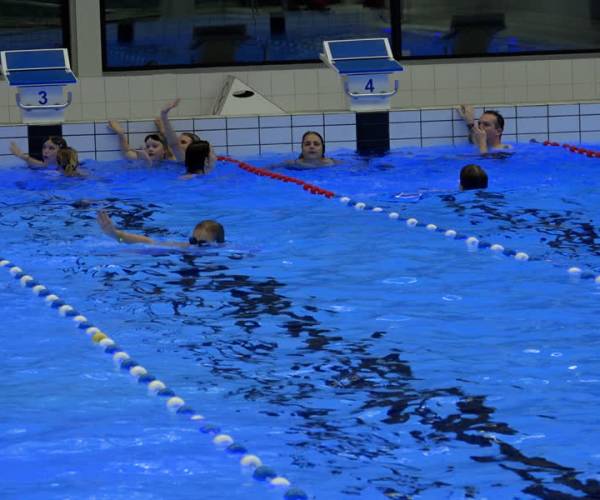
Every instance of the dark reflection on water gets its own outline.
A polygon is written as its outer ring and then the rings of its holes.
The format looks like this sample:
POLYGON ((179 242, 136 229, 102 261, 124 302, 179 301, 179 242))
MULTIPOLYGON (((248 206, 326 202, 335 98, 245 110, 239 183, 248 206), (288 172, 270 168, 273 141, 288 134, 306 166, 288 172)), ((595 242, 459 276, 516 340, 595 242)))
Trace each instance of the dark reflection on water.
MULTIPOLYGON (((497 193, 489 193, 481 191, 474 194, 472 199, 462 199, 458 196, 448 195, 440 196, 441 201, 456 214, 460 216, 469 218, 469 223, 474 226, 478 226, 490 221, 500 222, 497 228, 497 234, 501 234, 508 239, 513 235, 520 235, 525 230, 532 230, 542 235, 538 240, 545 244, 553 250, 546 252, 546 257, 555 252, 570 258, 580 257, 583 250, 595 256, 600 255, 600 236, 593 222, 589 219, 590 215, 580 211, 566 209, 562 211, 533 208, 512 208, 504 195, 497 193)), ((565 203, 569 200, 560 200, 565 203)))
MULTIPOLYGON (((341 493, 360 497, 369 484, 374 485, 385 497, 406 498, 439 488, 453 487, 446 482, 422 480, 419 468, 399 461, 399 449, 409 438, 411 451, 427 452, 442 444, 464 443, 472 447, 470 459, 481 464, 488 463, 512 472, 526 483, 523 493, 541 498, 600 498, 600 484, 592 479, 580 480, 576 469, 536 456, 529 456, 501 438, 520 434, 510 424, 494 419, 495 410, 483 394, 467 394, 459 387, 421 388, 401 350, 390 348, 384 331, 376 331, 366 338, 348 339, 337 329, 327 325, 332 312, 296 303, 285 295, 286 283, 272 277, 258 278, 236 272, 236 260, 253 257, 240 255, 226 259, 216 250, 199 254, 165 253, 145 256, 145 260, 116 270, 108 266, 90 267, 82 256, 65 274, 87 272, 107 291, 106 298, 114 308, 128 302, 140 304, 168 304, 172 312, 168 323, 202 326, 211 335, 177 341, 177 347, 208 366, 215 379, 232 381, 226 397, 256 402, 257 411, 268 417, 291 423, 287 431, 289 446, 299 451, 293 457, 296 466, 349 477, 341 493), (279 350, 279 335, 298 340, 297 350, 285 357, 279 350), (278 330, 276 335, 266 336, 261 328, 265 321, 274 319, 278 330), (436 404, 440 398, 451 402, 442 409, 436 404), (237 328, 224 332, 229 320, 237 328), (205 314, 216 308, 219 313, 212 317, 205 314), (365 466, 365 458, 376 465, 365 466), (344 407, 333 403, 347 401, 344 407), (317 452, 319 461, 311 460, 317 452)), ((564 214, 536 211, 507 214, 500 211, 504 203, 502 197, 485 195, 468 206, 450 197, 445 201, 459 213, 476 209, 511 225, 528 225, 528 216, 546 221, 550 235, 556 226, 564 236, 564 214)), ((132 214, 116 205, 111 207, 113 215, 126 225, 149 231, 147 220, 153 213, 153 206, 131 204, 132 214)), ((145 321, 158 324, 166 320, 149 311, 145 321)), ((477 497, 478 486, 463 487, 466 497, 477 497)), ((91 225, 91 213, 81 213, 81 218, 91 225)), ((452 469, 452 458, 449 454, 448 469, 452 469)))
MULTIPOLYGON (((494 418, 495 409, 487 403, 485 395, 468 395, 459 386, 419 389, 410 364, 403 358, 401 350, 394 349, 386 354, 372 355, 386 339, 386 331, 374 331, 368 338, 351 341, 317 319, 328 314, 314 306, 300 309, 284 292, 286 284, 272 277, 261 279, 233 272, 220 258, 217 264, 212 253, 201 255, 178 255, 176 259, 158 256, 152 267, 134 267, 126 276, 132 296, 139 294, 141 289, 160 294, 160 302, 171 304, 174 313, 184 324, 200 324, 214 332, 214 338, 206 335, 203 342, 183 341, 177 347, 193 354, 198 363, 208 364, 215 379, 232 382, 226 397, 244 399, 258 404, 259 412, 267 417, 293 422, 287 431, 290 446, 298 450, 293 460, 297 466, 354 478, 340 490, 342 494, 361 496, 368 484, 375 486, 383 495, 392 498, 406 498, 438 488, 453 487, 442 481, 426 482, 420 476, 417 467, 398 462, 398 432, 411 437, 413 449, 427 452, 440 446, 460 442, 472 446, 471 461, 494 464, 517 475, 527 484, 522 493, 542 498, 599 498, 600 486, 595 480, 578 480, 578 470, 538 456, 529 456, 501 438, 519 434, 518 429, 494 418), (278 318, 279 334, 299 339, 304 344, 284 361, 280 356, 277 337, 266 338, 260 329, 267 316, 278 318), (183 307, 191 304, 200 309, 205 307, 204 298, 211 293, 223 298, 222 315, 217 320, 191 314, 183 307), (223 337, 223 324, 229 317, 239 330, 223 337), (439 411, 436 401, 441 398, 452 401, 450 411, 439 411), (350 405, 343 411, 328 402, 348 399, 350 405), (365 459, 376 460, 377 466, 361 470, 365 459), (260 362, 277 358, 278 369, 260 362), (289 376, 281 376, 281 363, 288 366, 289 376), (315 453, 321 456, 317 464, 309 458, 315 453), (364 418, 372 410, 377 417, 364 418)), ((474 485, 463 488, 466 497, 478 497, 478 487, 474 485)), ((112 279, 106 276, 105 284, 109 287, 112 279)))

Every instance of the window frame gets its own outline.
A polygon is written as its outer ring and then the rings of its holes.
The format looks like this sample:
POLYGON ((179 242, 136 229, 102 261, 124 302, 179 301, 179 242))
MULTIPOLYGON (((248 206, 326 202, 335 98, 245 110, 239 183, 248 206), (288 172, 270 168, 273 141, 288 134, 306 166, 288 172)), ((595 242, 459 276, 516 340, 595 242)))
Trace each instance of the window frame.
POLYGON ((588 49, 571 49, 539 51, 528 51, 493 53, 488 52, 471 54, 455 55, 447 55, 405 56, 402 55, 402 24, 403 0, 391 0, 390 4, 391 34, 390 41, 393 55, 396 60, 401 61, 425 61, 430 60, 453 61, 460 60, 467 61, 471 59, 502 59, 519 57, 524 56, 557 56, 576 55, 595 54, 600 53, 600 46, 596 49, 592 48, 588 49))
MULTIPOLYGON (((108 67, 108 56, 106 48, 106 0, 100 0, 100 20, 101 42, 102 64, 102 71, 106 73, 154 71, 180 69, 181 70, 190 69, 238 67, 244 67, 253 66, 257 67, 272 66, 307 65, 313 65, 322 63, 318 56, 315 59, 305 60, 266 61, 242 62, 227 62, 220 64, 204 64, 200 63, 196 64, 180 65, 175 64, 171 65, 130 66, 108 67)), ((398 0, 392 0, 393 3, 398 0)))
MULTIPOLYGON (((454 55, 446 55, 442 54, 417 56, 402 56, 402 22, 403 0, 390 0, 390 30, 389 39, 393 54, 395 59, 402 62, 437 60, 444 61, 467 61, 475 59, 502 59, 519 57, 544 56, 560 56, 594 54, 600 53, 600 48, 528 51, 493 53, 484 52, 472 54, 454 55)), ((106 31, 107 22, 106 17, 106 0, 100 0, 100 25, 101 37, 102 71, 106 73, 127 72, 152 71, 182 69, 193 69, 256 66, 260 67, 269 66, 274 67, 288 65, 314 65, 322 62, 318 57, 308 60, 263 61, 245 62, 237 62, 229 61, 221 64, 217 63, 204 64, 200 63, 183 65, 179 64, 174 64, 139 66, 129 66, 109 67, 108 62, 106 31)), ((64 36, 68 38, 70 49, 70 32, 68 23, 63 26, 66 31, 64 36)), ((67 15, 69 0, 65 0, 67 15)))

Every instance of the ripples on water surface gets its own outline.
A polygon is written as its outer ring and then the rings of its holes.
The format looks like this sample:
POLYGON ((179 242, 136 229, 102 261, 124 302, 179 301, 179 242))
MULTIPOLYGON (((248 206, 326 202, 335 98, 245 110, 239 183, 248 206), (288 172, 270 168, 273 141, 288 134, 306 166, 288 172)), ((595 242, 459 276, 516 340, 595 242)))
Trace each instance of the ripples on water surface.
MULTIPOLYGON (((116 164, 88 163, 93 179, 62 179, 21 168, 0 170, 2 256, 11 259, 75 305, 192 405, 315 498, 590 498, 600 495, 597 413, 600 383, 596 318, 598 291, 590 281, 570 282, 565 271, 572 264, 600 274, 598 235, 598 160, 577 157, 562 150, 531 145, 519 148, 512 159, 478 160, 462 149, 407 150, 369 161, 348 156, 348 164, 324 170, 284 172, 355 199, 529 253, 533 260, 522 264, 486 251, 470 252, 459 242, 311 195, 295 186, 253 176, 224 164, 212 176, 186 183, 174 179, 180 167, 170 165, 155 171, 116 164), (98 208, 106 209, 120 227, 161 239, 185 239, 197 220, 214 217, 226 226, 228 245, 195 253, 117 244, 100 233, 94 218, 98 208), (477 160, 490 174, 490 189, 483 192, 455 192, 460 166, 477 160)), ((237 465, 149 398, 63 321, 13 283, 1 287, 5 339, 0 352, 6 361, 0 468, 11 473, 3 481, 10 497, 191 498, 201 489, 203 498, 279 498, 278 494, 240 473, 237 465)))

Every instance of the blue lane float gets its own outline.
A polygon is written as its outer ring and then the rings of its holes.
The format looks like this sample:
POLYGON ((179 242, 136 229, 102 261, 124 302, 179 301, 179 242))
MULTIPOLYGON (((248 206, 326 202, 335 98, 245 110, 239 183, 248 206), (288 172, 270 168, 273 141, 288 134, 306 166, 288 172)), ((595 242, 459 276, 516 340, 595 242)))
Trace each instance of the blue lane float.
MULTIPOLYGON (((339 202, 358 211, 366 211, 386 215, 391 220, 403 222, 410 228, 423 228, 431 232, 441 234, 449 239, 459 240, 463 240, 468 248, 473 250, 478 249, 485 249, 497 254, 506 256, 522 262, 533 260, 540 260, 539 258, 531 257, 525 252, 513 249, 507 248, 500 244, 481 240, 476 237, 463 234, 453 229, 445 229, 431 223, 424 223, 419 221, 415 218, 402 218, 398 212, 390 211, 378 206, 372 206, 362 202, 353 200, 347 196, 336 196, 339 202)), ((580 268, 575 266, 567 269, 567 272, 571 277, 592 280, 597 284, 600 284, 600 275, 588 271, 584 271, 580 268)))
POLYGON ((168 410, 186 418, 198 427, 199 432, 209 435, 216 448, 232 455, 241 455, 240 464, 245 467, 253 469, 253 476, 256 481, 270 484, 271 486, 284 489, 283 500, 307 500, 308 496, 304 491, 297 487, 292 486, 290 481, 283 476, 277 474, 274 469, 263 464, 262 460, 256 455, 249 453, 246 447, 235 441, 231 435, 222 432, 219 426, 206 421, 204 416, 197 412, 161 380, 149 373, 147 369, 135 360, 110 337, 99 328, 92 323, 82 314, 20 268, 6 259, 0 258, 0 267, 7 269, 14 279, 19 281, 23 287, 28 288, 51 308, 56 309, 61 316, 72 320, 77 328, 84 331, 91 339, 93 343, 101 347, 123 371, 126 371, 141 384, 146 386, 150 394, 166 398, 166 406, 168 410))
MULTIPOLYGON (((431 223, 423 223, 412 217, 404 219, 396 212, 387 210, 378 206, 372 206, 364 202, 352 200, 350 197, 338 195, 332 191, 327 190, 293 177, 286 176, 253 166, 230 157, 220 156, 219 160, 236 164, 245 171, 276 180, 297 184, 310 193, 324 196, 329 199, 338 199, 341 203, 358 211, 386 214, 390 220, 404 221, 409 228, 424 228, 431 232, 442 234, 449 239, 464 240, 469 250, 483 249, 512 258, 518 261, 541 260, 538 258, 532 258, 525 252, 507 248, 500 244, 480 240, 474 236, 469 236, 452 229, 445 229, 431 223)), ((567 271, 570 277, 593 280, 600 285, 600 275, 571 266, 567 271)), ((560 145, 557 143, 544 143, 544 145, 560 145)), ((600 157, 600 151, 597 156, 600 157)))
POLYGON ((410 228, 424 228, 431 232, 442 234, 449 239, 464 240, 467 246, 473 249, 477 248, 486 249, 512 257, 520 261, 525 261, 530 260, 529 255, 525 252, 508 249, 499 244, 482 241, 475 237, 460 233, 453 229, 444 229, 434 224, 421 222, 412 217, 408 218, 402 218, 399 213, 392 211, 388 211, 381 207, 376 206, 374 207, 362 202, 357 202, 346 196, 341 196, 337 199, 343 204, 360 211, 367 211, 384 214, 390 219, 405 222, 406 226, 410 228))

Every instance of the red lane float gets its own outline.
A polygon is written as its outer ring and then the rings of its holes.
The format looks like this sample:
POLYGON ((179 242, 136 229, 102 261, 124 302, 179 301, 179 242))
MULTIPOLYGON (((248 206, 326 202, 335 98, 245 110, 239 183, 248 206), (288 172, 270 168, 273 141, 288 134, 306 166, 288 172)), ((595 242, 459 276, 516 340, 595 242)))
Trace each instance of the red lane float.
POLYGON ((552 146, 557 147, 561 146, 566 149, 573 153, 583 154, 590 158, 600 158, 600 151, 595 151, 569 144, 565 143, 561 144, 557 142, 545 140, 542 144, 545 146, 552 146))
POLYGON ((299 179, 256 167, 242 161, 226 156, 218 156, 217 160, 224 161, 236 164, 240 168, 246 171, 262 177, 267 177, 284 182, 293 183, 303 187, 304 190, 314 194, 324 196, 327 198, 332 198, 336 196, 334 192, 323 189, 315 185, 306 182, 299 179))

